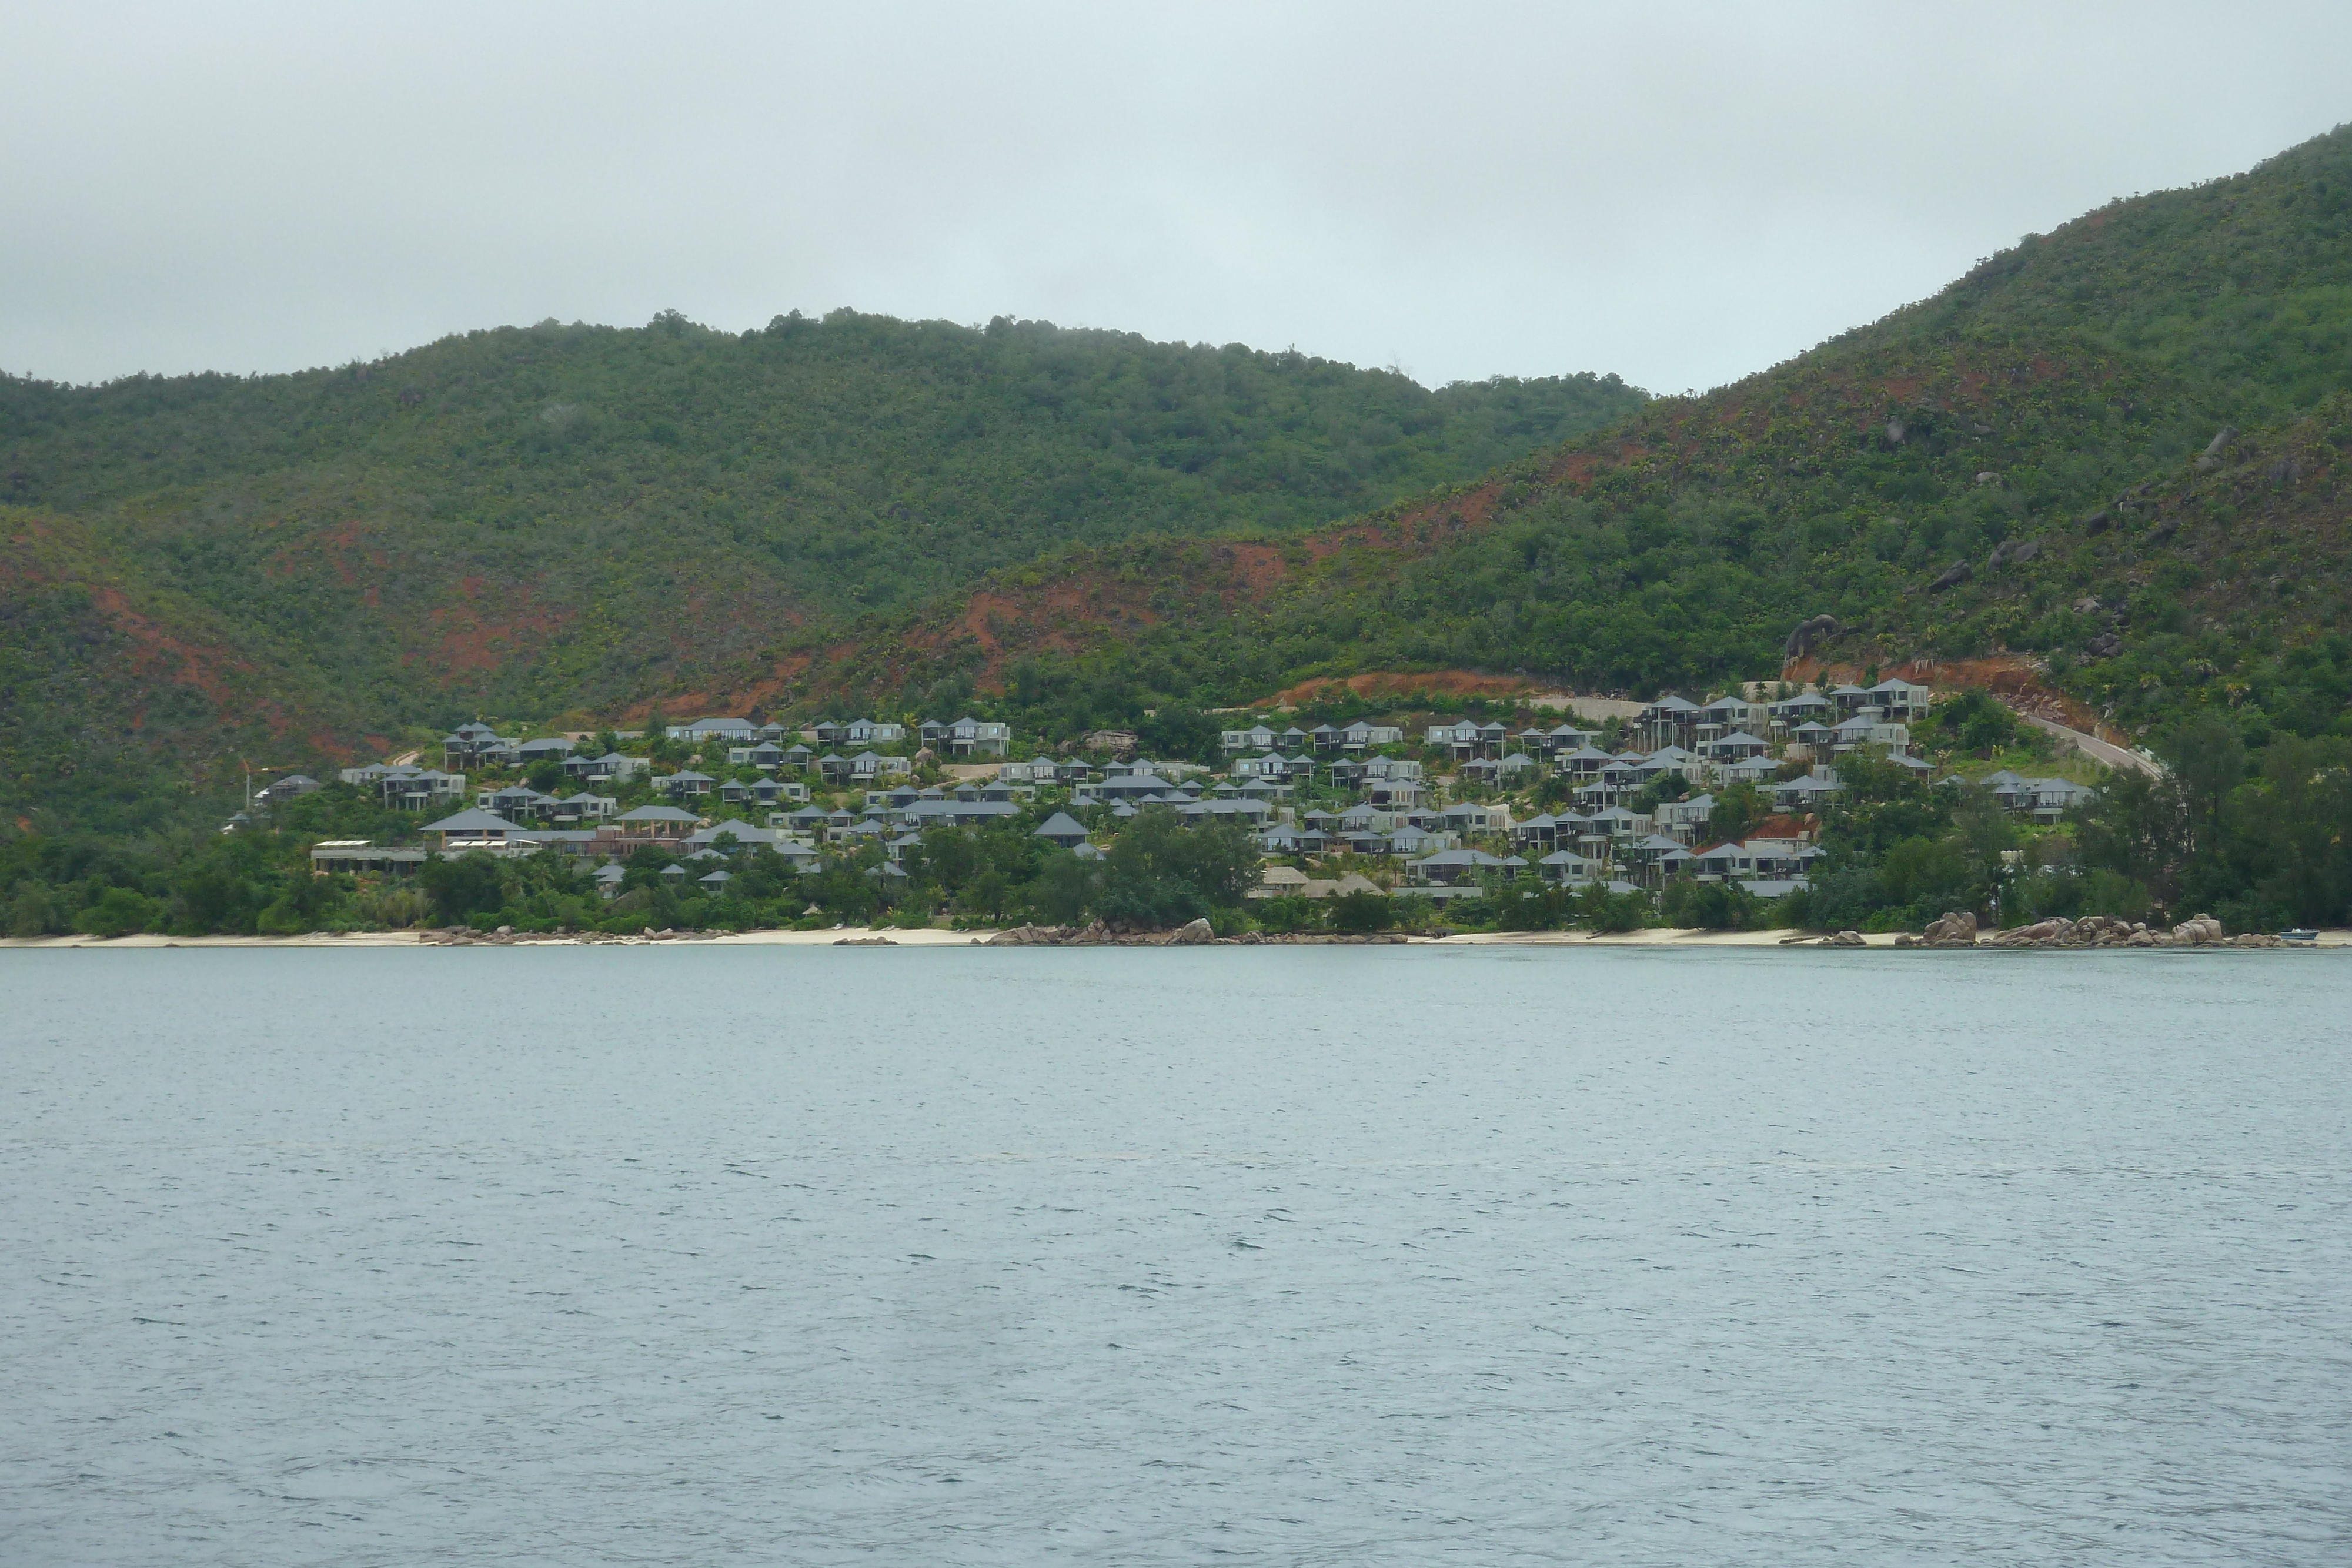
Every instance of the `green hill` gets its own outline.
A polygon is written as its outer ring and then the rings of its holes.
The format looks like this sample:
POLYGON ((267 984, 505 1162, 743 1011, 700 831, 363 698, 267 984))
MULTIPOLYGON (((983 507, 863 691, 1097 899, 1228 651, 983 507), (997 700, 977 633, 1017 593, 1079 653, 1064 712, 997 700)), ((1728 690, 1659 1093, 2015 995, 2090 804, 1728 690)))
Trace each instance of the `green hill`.
POLYGON ((2194 382, 2250 420, 2281 417, 2342 387, 2352 359, 2352 145, 2341 129, 2274 158, 2247 174, 2111 204, 1987 261, 1930 302, 1894 317, 1885 327, 1933 336, 1964 329, 2025 341, 2079 332, 2194 382))
POLYGON ((1492 466, 1617 417, 1643 398, 1612 377, 1580 376, 1423 388, 1400 375, 1286 353, 1180 345, 999 319, 982 330, 841 312, 729 336, 666 315, 641 330, 554 325, 471 333, 375 363, 289 376, 149 378, 78 388, 0 379, 0 502, 12 506, 26 568, 0 585, 0 624, 20 626, 0 768, 12 802, 55 799, 55 748, 151 739, 196 765, 289 731, 330 744, 491 710, 530 717, 613 707, 695 687, 710 673, 874 611, 968 586, 989 569, 1076 540, 1105 546, 1154 532, 1294 531, 1492 466), (158 635, 205 646, 255 673, 232 708, 226 685, 180 683, 172 660, 147 668, 171 689, 145 701, 114 650, 158 635))
POLYGON ((79 519, 0 507, 0 825, 72 823, 114 832, 174 815, 174 803, 194 803, 194 791, 225 788, 242 760, 257 766, 306 765, 362 737, 353 706, 319 671, 259 632, 128 566, 79 519))
POLYGON ((1648 689, 1779 674, 1790 630, 1825 613, 1842 629, 1819 653, 1849 667, 2005 656, 2133 729, 2160 727, 2210 706, 2249 734, 2342 728, 2351 684, 2343 478, 2352 432, 2352 132, 2337 131, 2232 179, 2114 204, 1982 264, 1937 297, 1704 398, 1657 400, 1617 424, 1506 467, 1482 483, 1262 549, 1169 540, 1074 549, 914 617, 889 617, 803 677, 811 690, 1011 685, 1040 716, 1074 700, 1100 722, 1119 706, 1246 701, 1309 677, 1413 668, 1519 673, 1584 688, 1648 689))
MULTIPOLYGON (((1051 728, 1253 699, 1312 677, 1401 669, 1458 669, 1633 691, 1778 674, 1791 628, 1827 614, 1840 629, 1812 652, 1846 668, 1992 658, 2141 732, 2211 708, 2250 737, 2342 729, 2351 684, 2341 477, 2352 416, 2352 133, 2337 131, 2229 180, 2114 204, 1982 263, 1937 296, 1706 397, 1648 402, 1609 377, 1422 389, 1398 376, 1307 359, 1000 322, 982 330, 843 314, 730 337, 667 317, 638 331, 549 326, 471 334, 373 365, 288 377, 142 379, 81 390, 0 382, 0 478, 23 551, 56 558, 0 582, 0 624, 26 626, 7 723, 45 747, 161 744, 181 768, 289 737, 325 748, 483 708, 523 720, 571 712, 883 702, 935 707, 977 691, 1051 728), (218 650, 130 681, 107 648, 151 644, 218 650), (171 673, 215 665, 243 671, 234 690, 171 673)), ((27 738, 6 770, 14 801, 44 797, 27 738)))

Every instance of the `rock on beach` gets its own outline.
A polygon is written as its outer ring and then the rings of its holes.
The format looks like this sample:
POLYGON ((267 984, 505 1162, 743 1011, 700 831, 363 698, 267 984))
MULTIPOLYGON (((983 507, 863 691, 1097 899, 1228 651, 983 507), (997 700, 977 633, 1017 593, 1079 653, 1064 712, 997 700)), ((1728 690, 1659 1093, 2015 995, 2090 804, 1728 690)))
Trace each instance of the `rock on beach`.
POLYGON ((1975 915, 1969 912, 1954 912, 1931 924, 1919 938, 1897 946, 1940 947, 1978 946, 2011 948, 2213 947, 2265 948, 2287 946, 2276 936, 2249 933, 2230 937, 2218 919, 2203 913, 2166 931, 2117 917, 2094 915, 2076 919, 2057 917, 1979 936, 1975 915))

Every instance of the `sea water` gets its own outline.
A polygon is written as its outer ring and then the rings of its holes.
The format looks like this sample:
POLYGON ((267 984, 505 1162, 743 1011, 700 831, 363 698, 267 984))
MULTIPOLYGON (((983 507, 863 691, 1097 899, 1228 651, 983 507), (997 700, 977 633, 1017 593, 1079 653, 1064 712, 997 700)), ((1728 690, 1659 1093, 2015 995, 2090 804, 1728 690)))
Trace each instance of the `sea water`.
POLYGON ((1294 1564, 2330 1563, 2352 1559, 2352 967, 2328 954, 2014 954, 1463 948, 1120 950, 719 948, 20 951, 0 956, 0 1560, 9 1564, 1294 1564))

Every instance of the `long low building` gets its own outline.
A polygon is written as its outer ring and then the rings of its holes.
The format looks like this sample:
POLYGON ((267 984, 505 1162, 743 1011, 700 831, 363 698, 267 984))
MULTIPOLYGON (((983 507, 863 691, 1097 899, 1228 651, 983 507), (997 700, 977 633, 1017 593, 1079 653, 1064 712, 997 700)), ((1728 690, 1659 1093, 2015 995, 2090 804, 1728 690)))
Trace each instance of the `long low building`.
POLYGON ((413 874, 432 852, 419 847, 397 848, 377 845, 369 841, 326 841, 314 845, 309 854, 314 873, 371 873, 398 876, 413 874))

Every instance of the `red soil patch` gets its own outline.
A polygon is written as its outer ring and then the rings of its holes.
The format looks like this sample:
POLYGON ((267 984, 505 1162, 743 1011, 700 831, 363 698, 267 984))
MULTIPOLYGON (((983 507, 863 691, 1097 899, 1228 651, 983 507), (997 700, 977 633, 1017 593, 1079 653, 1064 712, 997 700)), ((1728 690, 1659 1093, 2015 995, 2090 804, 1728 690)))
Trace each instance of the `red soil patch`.
POLYGON ((1981 402, 1991 379, 1986 372, 1975 369, 1957 368, 1955 373, 1962 398, 1971 402, 1981 402))
POLYGON ((1343 536, 1355 531, 1369 539, 1385 535, 1402 543, 1407 538, 1407 531, 1437 519, 1457 517, 1465 528, 1480 526, 1486 520, 1501 490, 1498 483, 1490 482, 1467 491, 1430 501, 1402 513, 1387 525, 1362 524, 1337 531, 1343 536))
MULTIPOLYGON (((794 695, 800 679, 816 662, 816 655, 796 651, 775 661, 769 673, 734 688, 675 692, 657 698, 635 701, 610 713, 609 721, 619 727, 639 727, 656 711, 674 718, 694 718, 712 715, 741 715, 755 710, 772 711, 782 698, 794 695)), ((831 651, 831 656, 836 663, 856 648, 846 644, 831 651)))
MULTIPOLYGON (((1098 576, 1081 573, 1030 588, 985 590, 974 594, 961 615, 943 624, 917 629, 905 635, 902 646, 909 653, 937 656, 967 641, 978 647, 982 662, 972 673, 977 687, 992 693, 1003 690, 1010 661, 1023 653, 1074 653, 1089 643, 1091 632, 1107 628, 1158 624, 1163 618, 1149 606, 1143 586, 1105 581, 1098 576)), ((1238 569, 1234 552, 1271 547, 1221 546, 1213 552, 1229 574, 1238 569)), ((845 644, 827 653, 827 664, 844 666, 863 651, 857 644, 845 644)), ((1265 562, 1251 563, 1263 580, 1272 581, 1265 562)), ((1283 566, 1277 554, 1273 568, 1283 566)))
POLYGON ((545 640, 559 632, 576 617, 569 607, 540 606, 527 589, 504 590, 499 606, 485 612, 474 603, 490 586, 485 578, 469 574, 456 585, 463 602, 435 609, 425 619, 434 640, 427 647, 408 656, 407 663, 422 663, 446 680, 466 674, 494 674, 510 658, 530 657, 545 640))
MULTIPOLYGON (((169 684, 194 689, 226 720, 233 715, 259 719, 275 737, 286 735, 293 725, 281 702, 238 688, 237 677, 252 678, 258 673, 254 663, 229 644, 202 634, 184 635, 167 629, 133 607, 119 584, 89 582, 86 570, 72 557, 53 565, 17 553, 5 565, 12 584, 55 583, 80 584, 89 593, 90 606, 108 627, 130 644, 121 662, 148 685, 169 684)), ((59 538, 58 531, 43 522, 27 520, 25 530, 9 541, 20 549, 59 538)), ((133 729, 144 727, 145 711, 143 705, 131 719, 133 729)))
POLYGON ((1547 469, 1547 478, 1556 484, 1581 486, 1589 483, 1604 460, 1601 455, 1589 452, 1565 454, 1547 469))
MULTIPOLYGON (((144 674, 161 674, 181 685, 193 687, 216 706, 225 709, 238 697, 224 675, 226 669, 250 671, 250 664, 213 646, 198 647, 163 630, 131 608, 119 588, 104 587, 92 591, 91 602, 111 626, 130 640, 138 651, 133 655, 134 665, 144 674)), ((286 727, 281 716, 271 722, 273 734, 283 734, 286 727)))
POLYGON ((1023 617, 1021 608, 1003 594, 984 591, 974 595, 957 624, 978 643, 986 657, 993 661, 1000 653, 1003 644, 998 633, 999 628, 1008 628, 1023 617))
MULTIPOLYGON (((107 587, 92 591, 92 603, 112 627, 133 643, 131 665, 142 675, 194 688, 222 714, 241 713, 261 720, 274 738, 286 737, 294 723, 281 703, 270 697, 237 691, 231 682, 231 675, 252 675, 257 669, 249 659, 209 640, 191 641, 166 631, 133 609, 119 589, 107 587)), ((349 756, 349 748, 322 733, 311 738, 323 754, 339 758, 349 756)))
POLYGON ((1287 575, 1288 567, 1282 551, 1275 546, 1265 544, 1235 544, 1217 547, 1216 554, 1232 566, 1243 590, 1252 601, 1261 599, 1278 582, 1287 575))
POLYGON ((2070 695, 2045 685, 2040 664, 2019 655, 1994 655, 1977 659, 1948 661, 1916 660, 1896 667, 1895 673, 1906 679, 1941 687, 1982 686, 2020 713, 2053 721, 2121 745, 2131 745, 2130 737, 2102 721, 2097 712, 2070 695))
MULTIPOLYGON (((2132 745, 2130 737, 2102 721, 2095 712, 2075 698, 2045 684, 2041 663, 2026 655, 2003 653, 1960 660, 1914 659, 1883 668, 1883 674, 1949 691, 1980 686, 2021 714, 2049 719, 2120 745, 2132 745)), ((1830 685, 1860 682, 1863 667, 1851 664, 1822 664, 1809 657, 1785 665, 1781 679, 1830 685)))

